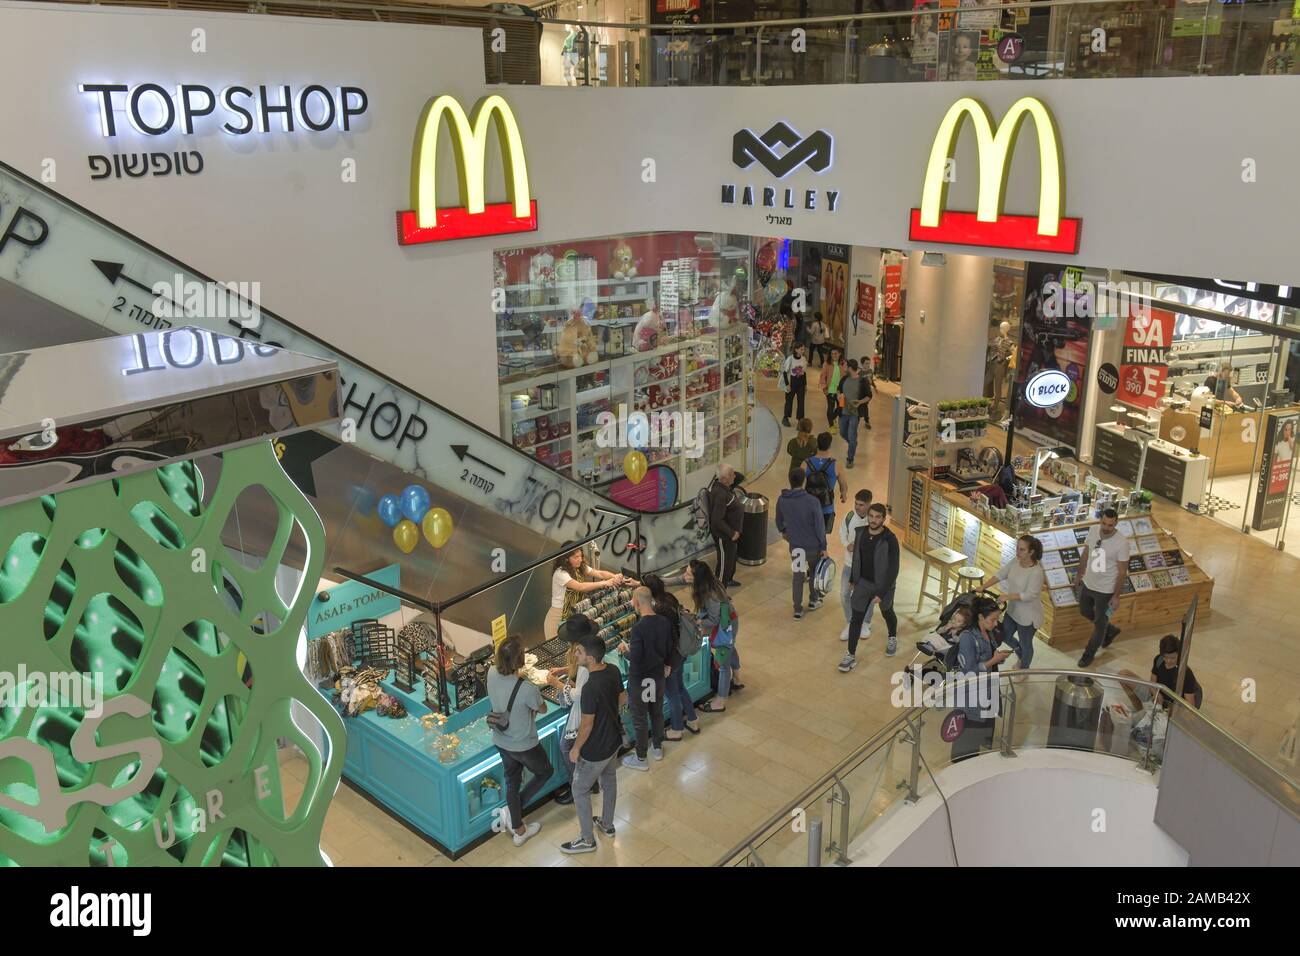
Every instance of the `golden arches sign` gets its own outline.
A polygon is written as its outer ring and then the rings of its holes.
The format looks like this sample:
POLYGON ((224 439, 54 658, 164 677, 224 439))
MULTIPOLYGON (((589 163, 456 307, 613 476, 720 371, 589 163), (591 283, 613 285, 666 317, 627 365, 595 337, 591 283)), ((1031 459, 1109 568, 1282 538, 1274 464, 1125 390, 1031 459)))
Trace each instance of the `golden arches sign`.
POLYGON ((422 110, 413 147, 410 190, 412 210, 398 212, 398 240, 401 245, 535 230, 537 226, 536 201, 531 198, 524 147, 520 131, 511 108, 502 96, 493 94, 478 102, 472 122, 456 98, 446 94, 431 98, 422 110), (448 124, 458 173, 461 207, 437 207, 437 168, 438 136, 445 119, 448 124), (504 165, 508 203, 486 204, 486 163, 489 132, 495 125, 504 165))
POLYGON ((1068 253, 1077 253, 1081 220, 1063 218, 1064 178, 1058 132, 1049 109, 1035 97, 1017 99, 996 127, 986 106, 971 97, 962 97, 951 106, 939 125, 926 167, 920 208, 912 210, 910 238, 916 240, 1068 253), (1034 122, 1040 162, 1039 208, 1037 217, 1002 214, 1002 208, 1011 159, 1020 129, 1027 118, 1034 122), (967 117, 976 135, 979 181, 976 213, 946 210, 947 186, 945 175, 948 160, 954 156, 958 136, 967 117))

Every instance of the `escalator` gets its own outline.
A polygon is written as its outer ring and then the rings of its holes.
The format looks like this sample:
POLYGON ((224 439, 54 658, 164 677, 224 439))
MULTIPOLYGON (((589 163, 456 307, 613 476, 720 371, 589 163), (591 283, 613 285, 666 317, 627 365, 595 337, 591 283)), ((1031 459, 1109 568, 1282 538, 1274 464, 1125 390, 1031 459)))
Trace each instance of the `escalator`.
MULTIPOLYGON (((273 345, 339 362, 339 416, 354 423, 355 440, 345 442, 339 428, 305 434, 286 444, 282 464, 315 505, 330 532, 327 567, 341 566, 363 571, 397 560, 403 567, 403 589, 440 600, 482 581, 502 553, 510 563, 548 553, 565 541, 595 534, 626 519, 629 510, 559 473, 426 397, 406 388, 234 293, 194 297, 193 290, 211 286, 209 279, 0 162, 0 352, 81 338, 193 327, 240 338, 250 354, 273 345), (435 552, 423 544, 411 555, 400 554, 374 511, 378 497, 419 482, 452 513, 457 530, 450 545, 435 552), (154 283, 165 283, 169 292, 156 297, 154 283)), ((642 515, 638 540, 631 525, 598 540, 606 565, 632 565, 639 548, 643 569, 669 567, 709 547, 707 537, 695 528, 688 504, 642 515)), ((175 336, 185 347, 140 353, 126 375, 143 374, 163 363, 238 361, 210 347, 205 355, 200 337, 177 331, 175 336)), ((258 552, 257 522, 242 522, 245 551, 258 552)), ((542 601, 542 581, 529 588, 542 601)))

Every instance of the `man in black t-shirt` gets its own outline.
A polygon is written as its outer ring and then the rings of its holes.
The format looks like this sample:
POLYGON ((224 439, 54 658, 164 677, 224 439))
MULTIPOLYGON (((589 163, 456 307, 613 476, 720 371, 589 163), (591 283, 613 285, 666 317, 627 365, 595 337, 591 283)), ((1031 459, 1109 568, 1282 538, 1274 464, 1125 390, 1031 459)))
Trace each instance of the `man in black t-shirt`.
MULTIPOLYGON (((1160 653, 1154 658, 1150 680, 1167 688, 1173 695, 1175 691, 1181 652, 1181 640, 1170 633, 1161 639, 1159 647, 1160 653)), ((1183 691, 1184 700, 1195 707, 1200 707, 1203 695, 1202 689, 1190 667, 1185 672, 1183 691)))
POLYGON ((626 657, 628 668, 628 705, 634 727, 636 752, 625 757, 621 763, 630 769, 646 772, 649 768, 647 753, 648 748, 656 760, 662 760, 665 727, 663 703, 668 660, 671 643, 671 626, 668 619, 655 613, 651 592, 646 587, 638 587, 633 594, 633 606, 640 618, 633 626, 628 641, 619 645, 619 649, 626 657))
POLYGON ((603 640, 594 633, 583 637, 577 653, 577 664, 588 669, 588 677, 583 687, 579 703, 582 715, 572 752, 575 768, 571 789, 581 831, 580 838, 561 844, 561 851, 568 854, 594 852, 596 848, 594 829, 597 825, 608 838, 615 835, 614 816, 617 793, 617 753, 622 741, 620 710, 626 699, 619 670, 604 663, 605 647, 603 640), (598 779, 601 787, 602 813, 598 820, 592 816, 591 789, 598 779))

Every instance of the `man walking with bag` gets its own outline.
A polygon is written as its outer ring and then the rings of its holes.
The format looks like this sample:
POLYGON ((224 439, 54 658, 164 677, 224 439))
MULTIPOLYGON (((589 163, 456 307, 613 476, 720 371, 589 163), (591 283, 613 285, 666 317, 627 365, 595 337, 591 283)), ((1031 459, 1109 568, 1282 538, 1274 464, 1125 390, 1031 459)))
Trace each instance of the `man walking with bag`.
MULTIPOLYGON (((805 580, 827 550, 826 527, 821 503, 804 489, 805 473, 801 467, 789 472, 789 488, 783 491, 778 499, 776 509, 776 527, 789 544, 792 564, 792 589, 795 621, 803 618, 803 593, 805 580)), ((809 610, 816 610, 823 603, 819 597, 810 597, 809 610)))

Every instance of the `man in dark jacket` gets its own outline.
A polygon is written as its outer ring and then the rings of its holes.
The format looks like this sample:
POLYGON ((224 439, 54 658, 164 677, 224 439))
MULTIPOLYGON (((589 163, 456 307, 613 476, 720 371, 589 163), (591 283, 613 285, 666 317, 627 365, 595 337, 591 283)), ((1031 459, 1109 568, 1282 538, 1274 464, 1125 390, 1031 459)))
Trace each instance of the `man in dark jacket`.
POLYGON ((709 523, 717 554, 715 574, 725 587, 733 589, 741 586, 735 579, 737 556, 737 544, 742 530, 744 511, 740 495, 735 488, 737 476, 733 466, 723 463, 707 489, 709 509, 709 523))
MULTIPOLYGON (((819 559, 827 553, 826 527, 821 503, 804 489, 805 473, 801 467, 789 472, 789 488, 781 493, 776 506, 776 528, 788 542, 792 561, 794 618, 799 621, 803 616, 803 595, 804 583, 819 559)), ((810 596, 809 610, 815 610, 821 606, 822 598, 810 596)))
POLYGON ((882 503, 873 503, 868 510, 868 527, 859 530, 851 561, 852 615, 850 623, 848 648, 838 668, 842 672, 849 673, 856 665, 856 650, 864 622, 869 624, 874 605, 878 603, 888 628, 887 656, 892 656, 897 650, 897 617, 892 607, 900 561, 900 551, 898 539, 885 524, 886 510, 882 503))
POLYGON ((649 770, 647 750, 658 760, 663 760, 665 677, 672 644, 671 625, 667 618, 655 612, 652 595, 648 588, 641 586, 633 591, 632 604, 639 618, 632 628, 628 641, 621 643, 618 648, 627 660, 627 701, 635 736, 635 752, 624 756, 621 765, 642 772, 649 770))

